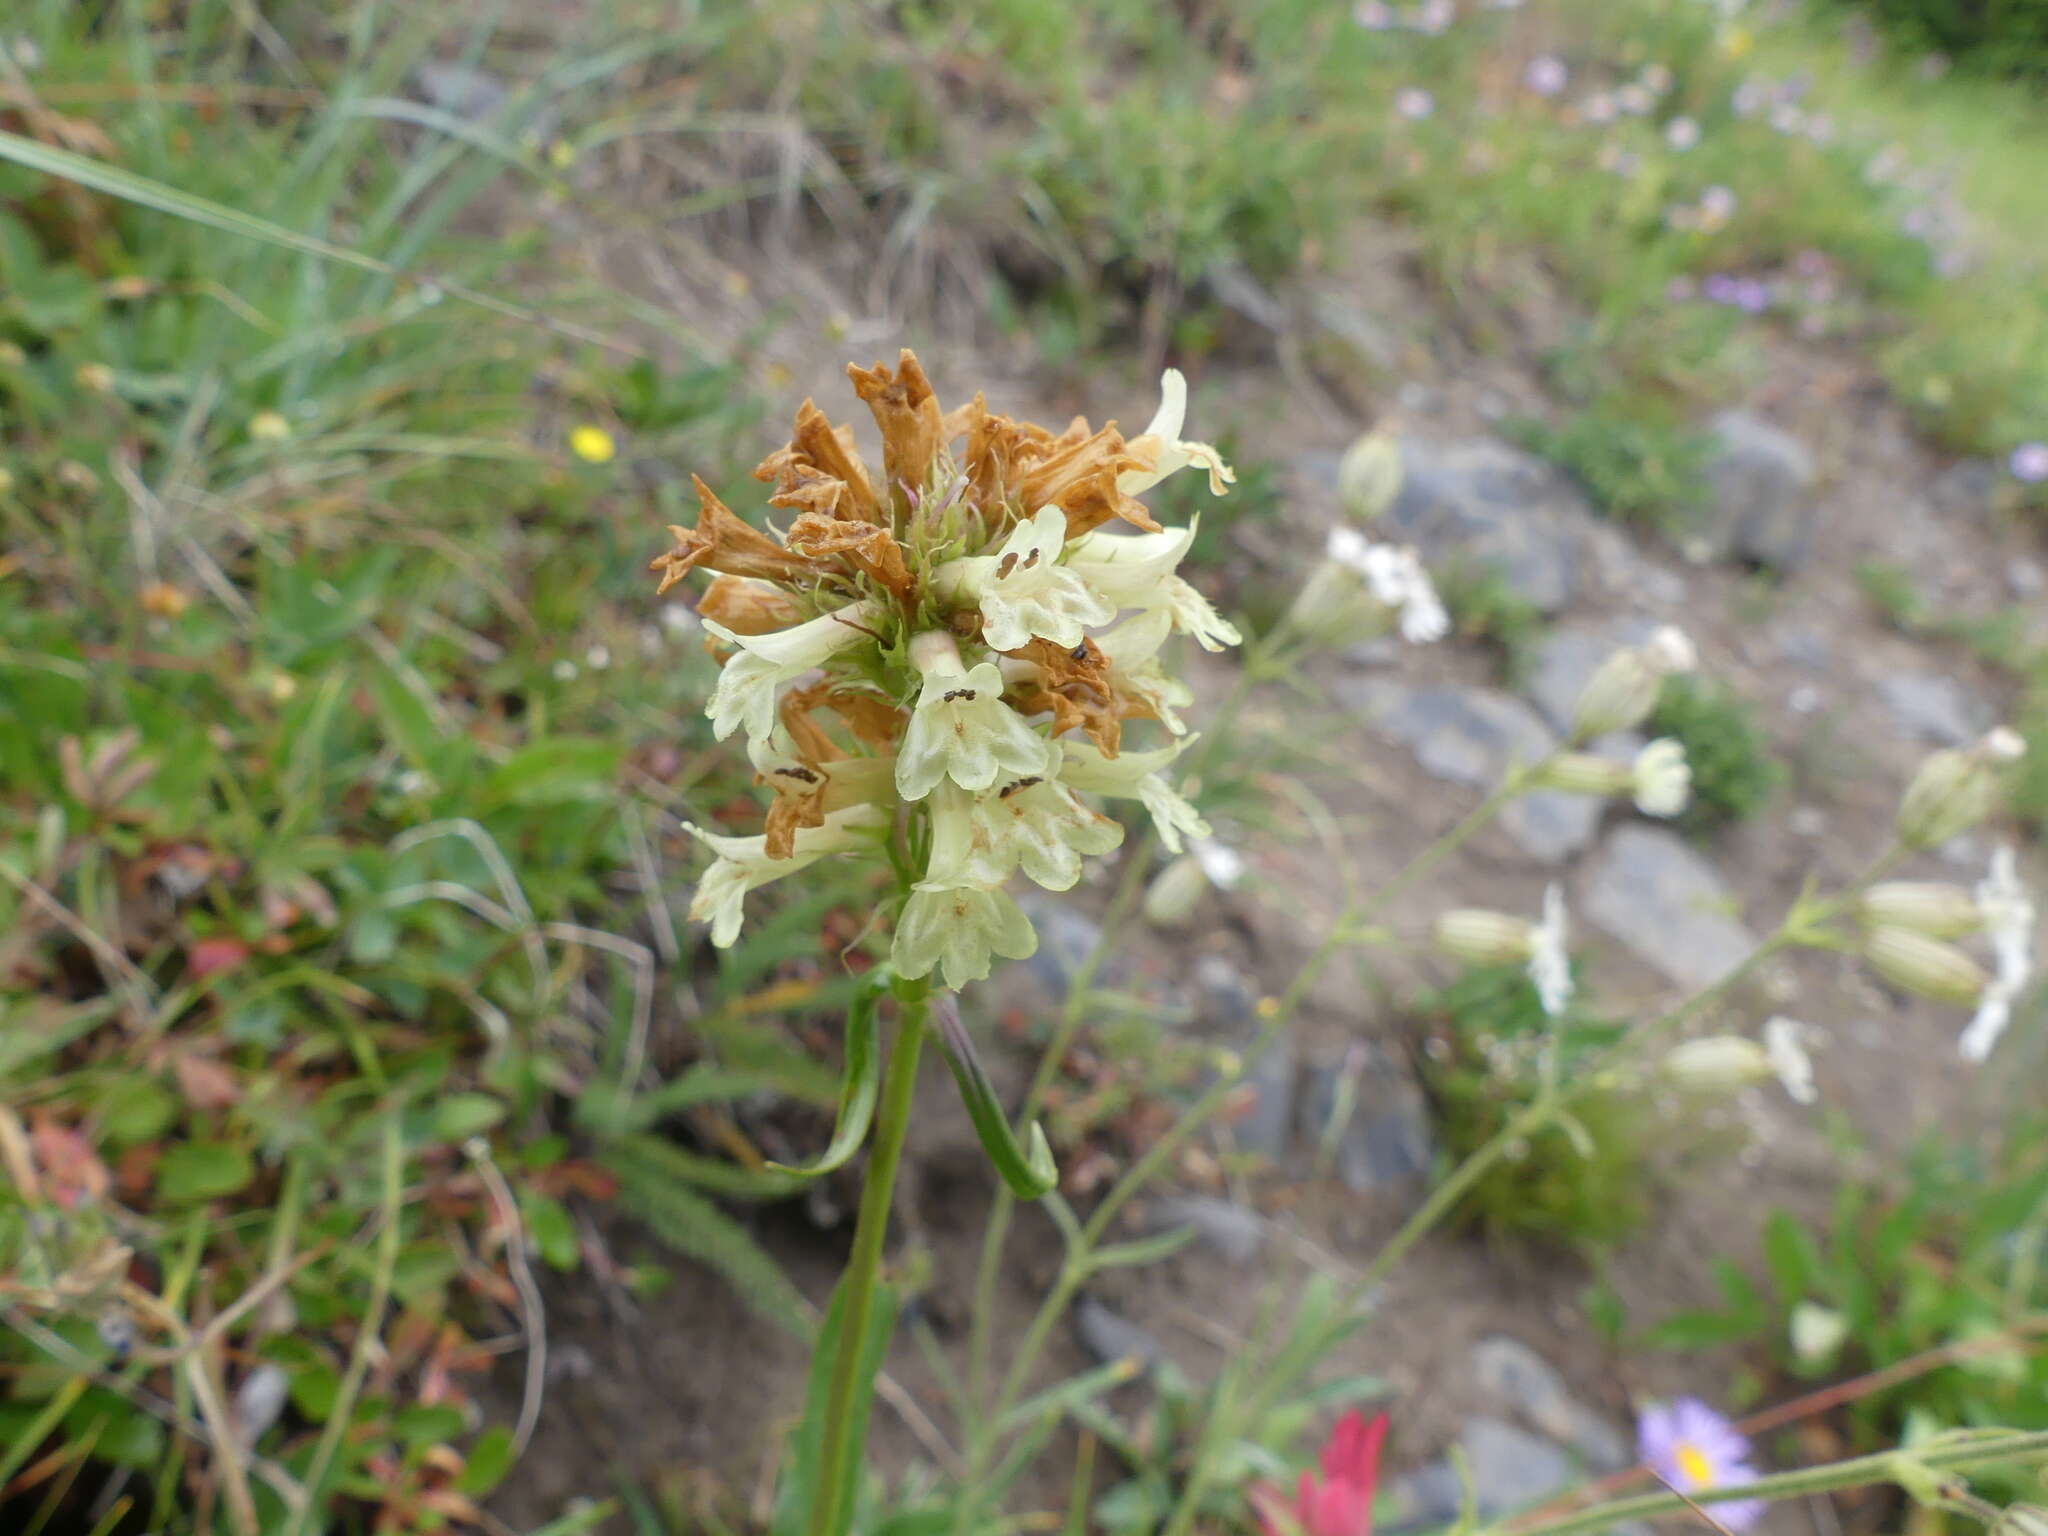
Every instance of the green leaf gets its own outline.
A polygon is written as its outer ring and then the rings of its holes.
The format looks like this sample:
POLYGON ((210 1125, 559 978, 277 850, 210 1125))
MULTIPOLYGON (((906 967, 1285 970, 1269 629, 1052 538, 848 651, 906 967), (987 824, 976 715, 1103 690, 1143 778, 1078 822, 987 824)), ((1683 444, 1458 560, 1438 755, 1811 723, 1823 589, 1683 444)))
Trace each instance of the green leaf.
POLYGON ((1034 1122, 1026 1134, 1026 1146, 1020 1146, 950 997, 935 1000, 932 1010, 937 1036, 978 1137, 1004 1182, 1019 1199, 1036 1200, 1050 1192, 1057 1184, 1058 1173, 1042 1128, 1034 1122))
POLYGON ((131 1076, 118 1079, 108 1085, 99 1098, 100 1125, 105 1139, 115 1147, 146 1141, 163 1134, 176 1117, 177 1103, 172 1094, 151 1078, 131 1076))
POLYGON ((452 1143, 462 1141, 497 1124, 503 1117, 505 1110, 502 1101, 491 1095, 480 1093, 461 1093, 437 1102, 433 1115, 433 1134, 437 1140, 452 1143))
POLYGON ((1158 1262, 1187 1246, 1198 1234, 1192 1226, 1181 1226, 1145 1238, 1098 1248, 1088 1255, 1087 1267, 1091 1271, 1122 1267, 1138 1267, 1158 1262))
POLYGON ((603 1161, 620 1178, 620 1203, 643 1219, 665 1243, 723 1275, 743 1302, 802 1338, 811 1333, 804 1298, 776 1263, 741 1226, 699 1194, 675 1182, 664 1163, 644 1157, 641 1144, 654 1138, 635 1138, 604 1150, 603 1161))
POLYGON ((855 1393, 848 1408, 849 1432, 845 1437, 846 1453, 842 1466, 830 1469, 821 1466, 825 1425, 844 1321, 847 1281, 843 1279, 835 1289, 814 1348, 807 1387, 805 1412, 794 1437, 790 1472, 781 1489, 772 1527, 775 1536, 811 1536, 810 1517, 828 1481, 838 1487, 837 1506, 842 1518, 825 1536, 845 1536, 852 1524, 855 1502, 854 1493, 861 1469, 874 1388, 895 1324, 897 1297, 893 1286, 877 1283, 855 1363, 855 1393))
POLYGON ((409 1448, 420 1449, 451 1442, 462 1434, 465 1425, 462 1412, 448 1405, 414 1405, 403 1409, 396 1415, 393 1425, 394 1433, 409 1448))
POLYGON ((887 967, 877 965, 864 977, 848 1011, 845 1032, 845 1065, 834 1134, 826 1149, 808 1166, 792 1167, 770 1161, 767 1167, 801 1178, 814 1178, 842 1167, 863 1145, 873 1119, 880 1082, 879 1054, 876 1049, 874 1020, 876 1008, 891 979, 887 967))
POLYGON ((254 1178, 255 1168, 247 1149, 229 1143, 193 1142, 170 1148, 159 1162, 157 1173, 157 1193, 162 1200, 174 1203, 203 1201, 230 1195, 246 1187, 254 1178))
POLYGON ((472 1498, 479 1498, 495 1489, 511 1469, 514 1453, 512 1431, 504 1425, 495 1425, 485 1429, 467 1455, 463 1471, 454 1481, 456 1490, 472 1498))
POLYGON ((1820 1257, 1811 1235, 1789 1212, 1780 1209, 1774 1211, 1766 1223, 1762 1237, 1764 1255, 1780 1304, 1789 1306, 1815 1289, 1821 1269, 1820 1257))
POLYGON ((530 1238, 543 1260, 556 1270, 567 1271, 575 1269, 580 1259, 580 1243, 568 1211, 557 1199, 531 1191, 522 1192, 520 1203, 530 1238))
POLYGON ((531 807, 604 800, 611 797, 624 751, 620 743, 589 738, 561 737, 537 742, 518 751, 491 773, 483 785, 483 794, 491 803, 531 807))
POLYGON ((410 1303, 430 1298, 443 1290, 460 1270, 460 1259, 444 1242, 421 1241, 409 1245, 400 1251, 395 1263, 392 1284, 393 1293, 403 1301, 410 1303))

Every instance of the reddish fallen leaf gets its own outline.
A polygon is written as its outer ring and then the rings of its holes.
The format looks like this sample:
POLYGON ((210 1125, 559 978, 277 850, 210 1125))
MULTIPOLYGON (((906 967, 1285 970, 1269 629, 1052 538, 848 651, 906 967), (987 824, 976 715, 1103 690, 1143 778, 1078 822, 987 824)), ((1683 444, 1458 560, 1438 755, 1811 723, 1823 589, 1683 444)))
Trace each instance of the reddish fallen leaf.
POLYGON ((30 1143, 44 1176, 51 1197, 59 1207, 69 1210, 104 1197, 111 1187, 111 1174, 86 1139, 77 1131, 40 1119, 30 1133, 30 1143))
POLYGON ((215 937, 196 941, 188 949, 188 970, 193 979, 202 980, 210 976, 236 968, 248 960, 250 952, 248 946, 237 939, 215 937))
POLYGON ((240 1100, 239 1086, 232 1072, 218 1061, 187 1052, 173 1061, 173 1072, 181 1093, 191 1107, 201 1110, 217 1110, 233 1105, 240 1100))
POLYGON ((115 1169, 115 1184, 124 1196, 131 1200, 142 1200, 156 1185, 156 1172, 162 1149, 156 1142, 135 1144, 125 1149, 118 1158, 115 1169))

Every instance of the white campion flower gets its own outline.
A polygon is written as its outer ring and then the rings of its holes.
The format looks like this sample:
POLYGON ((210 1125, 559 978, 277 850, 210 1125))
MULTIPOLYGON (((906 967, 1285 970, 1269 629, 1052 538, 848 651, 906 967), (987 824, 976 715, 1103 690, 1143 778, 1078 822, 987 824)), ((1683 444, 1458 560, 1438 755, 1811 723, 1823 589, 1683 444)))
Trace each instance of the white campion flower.
POLYGON ((1554 1018, 1562 1015, 1568 1006, 1573 992, 1568 947, 1568 919, 1561 888, 1553 883, 1545 891, 1542 920, 1531 931, 1527 973, 1546 1015, 1554 1018))
POLYGON ((755 635, 739 635, 712 619, 701 619, 702 627, 736 651, 723 666, 706 709, 716 738, 722 740, 743 725, 750 737, 766 737, 775 726, 777 689, 784 684, 819 666, 844 649, 874 638, 872 627, 881 620, 882 604, 865 599, 788 629, 755 635))
POLYGON ((1166 672, 1158 654, 1172 631, 1174 621, 1168 612, 1157 609, 1136 614, 1095 638, 1097 646, 1109 664, 1114 682, 1123 692, 1149 705, 1162 725, 1175 736, 1185 735, 1189 729, 1177 711, 1193 703, 1194 695, 1186 683, 1166 672))
POLYGON ((967 791, 984 791, 997 783, 1046 773, 1051 746, 1003 701, 1003 676, 996 663, 986 660, 965 671, 954 639, 943 631, 928 631, 910 641, 911 658, 925 680, 899 746, 895 772, 898 792, 906 800, 921 800, 946 777, 967 791))
POLYGON ((878 806, 858 805, 827 814, 823 825, 797 830, 791 857, 773 860, 767 855, 764 836, 734 837, 711 833, 687 822, 684 829, 718 856, 713 864, 699 880, 689 910, 690 919, 711 922, 713 945, 726 949, 737 939, 742 925, 744 896, 761 886, 802 869, 828 855, 877 847, 889 819, 878 806))
POLYGON ((1221 617, 1205 597, 1175 571, 1195 537, 1196 527, 1191 526, 1147 534, 1121 535, 1098 530, 1075 538, 1067 547, 1067 568, 1115 609, 1163 610, 1171 616, 1174 628, 1193 637, 1203 648, 1212 652, 1241 643, 1240 631, 1221 617))
POLYGON ((1442 638, 1450 631, 1450 619, 1416 551, 1410 547, 1381 544, 1368 546, 1362 557, 1362 574, 1376 599, 1399 615, 1399 625, 1403 639, 1411 644, 1430 644, 1442 638))
POLYGON ((1076 571, 1061 563, 1068 519, 1059 506, 1046 506, 1029 519, 1017 522, 995 554, 949 561, 933 572, 934 587, 952 600, 977 602, 984 620, 982 639, 995 651, 1016 650, 1038 636, 1068 649, 1079 644, 1088 627, 1108 623, 1116 615, 1116 605, 1095 591, 1076 571))
POLYGON ((1811 1060, 1803 1043, 1810 1033, 1809 1027, 1798 1021, 1782 1016, 1771 1016, 1762 1029, 1763 1046, 1769 1065, 1787 1094, 1794 1102, 1804 1105, 1815 1103, 1818 1097, 1811 1060))
POLYGON ((1677 816, 1685 810, 1691 799, 1692 774, 1681 741, 1669 737, 1652 740, 1638 752, 1629 770, 1634 803, 1644 815, 1663 818, 1677 816))
POLYGON ((1117 490, 1132 496, 1140 495, 1180 469, 1198 465, 1207 471, 1211 494, 1221 496, 1236 477, 1215 448, 1207 443, 1179 440, 1186 414, 1187 386, 1180 370, 1168 368, 1161 377, 1161 404, 1144 433, 1127 441, 1127 447, 1154 454, 1152 469, 1124 471, 1117 479, 1117 490))
POLYGON ((2016 858, 2009 844, 1995 848, 1987 877, 1976 887, 1976 899, 1994 955, 1995 973, 1984 988, 1971 1022, 1958 1041, 1963 1058, 1977 1063, 1986 1059, 2010 1022, 2012 1007, 2032 977, 2032 939, 2036 913, 2029 891, 2018 880, 2016 858))
POLYGON ((965 875, 980 883, 999 884, 1017 869, 1046 890, 1069 891, 1081 878, 1083 857, 1107 854, 1122 844, 1125 830, 1118 822, 1083 805, 1057 776, 1062 753, 1056 743, 1046 773, 1012 780, 978 797, 943 783, 934 793, 933 818, 961 815, 970 820, 965 875))
POLYGON ((1088 742, 1064 744, 1059 777, 1069 788, 1107 798, 1137 799, 1151 816, 1162 843, 1172 854, 1183 852, 1183 838, 1207 838, 1212 830, 1193 805, 1169 786, 1162 771, 1196 738, 1189 736, 1167 747, 1146 751, 1125 751, 1112 759, 1088 742))

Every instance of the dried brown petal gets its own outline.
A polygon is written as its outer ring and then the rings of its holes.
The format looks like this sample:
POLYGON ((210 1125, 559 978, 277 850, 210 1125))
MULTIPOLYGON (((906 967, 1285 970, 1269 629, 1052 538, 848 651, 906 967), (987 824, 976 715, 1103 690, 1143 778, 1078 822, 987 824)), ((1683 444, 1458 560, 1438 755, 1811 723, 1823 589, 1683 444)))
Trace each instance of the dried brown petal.
POLYGON ((835 429, 813 401, 807 399, 798 411, 790 444, 763 460, 752 473, 757 480, 776 482, 778 495, 798 484, 801 471, 812 470, 845 485, 845 499, 837 509, 841 515, 868 522, 882 522, 880 506, 864 465, 855 452, 850 428, 835 429))
POLYGON ((789 548, 825 563, 837 555, 888 591, 898 602, 908 607, 912 600, 912 580, 899 545, 887 529, 875 524, 837 519, 817 513, 807 513, 797 519, 786 535, 789 548))
POLYGON ((778 587, 743 577, 719 575, 699 600, 697 611, 700 617, 708 618, 739 635, 763 634, 790 627, 802 621, 806 616, 802 608, 792 596, 778 587))
POLYGON ((730 511, 700 477, 691 477, 700 500, 700 513, 694 531, 670 525, 678 547, 653 561, 650 568, 663 572, 658 592, 664 592, 692 569, 701 567, 726 574, 782 581, 815 578, 820 572, 812 561, 791 553, 773 538, 749 525, 730 511))
POLYGON ((897 371, 893 375, 883 363, 865 370, 849 364, 847 374, 857 394, 868 404, 882 436, 885 480, 892 501, 902 508, 908 505, 909 493, 922 491, 928 480, 932 464, 945 434, 942 414, 928 379, 911 349, 901 350, 897 371))

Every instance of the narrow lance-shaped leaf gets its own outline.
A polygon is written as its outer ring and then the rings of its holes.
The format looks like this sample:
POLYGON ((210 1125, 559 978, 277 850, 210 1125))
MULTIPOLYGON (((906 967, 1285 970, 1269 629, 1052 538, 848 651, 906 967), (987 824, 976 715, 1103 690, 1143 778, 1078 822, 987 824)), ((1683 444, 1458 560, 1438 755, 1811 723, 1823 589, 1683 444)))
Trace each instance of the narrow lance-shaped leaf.
POLYGON ((833 1139, 817 1160, 806 1166, 790 1166, 770 1161, 769 1168, 804 1178, 814 1178, 843 1166, 864 1143, 874 1117, 880 1081, 880 1066, 875 1037, 875 1013, 881 996, 886 992, 892 979, 886 966, 877 966, 865 975, 849 1007, 845 1035, 845 1065, 833 1139))
POLYGON ((956 1002, 949 996, 941 996, 931 1004, 935 1030, 980 1141, 1008 1188, 1021 1199, 1035 1200, 1050 1192, 1057 1184, 1057 1170, 1042 1128, 1034 1122, 1027 1130, 1025 1146, 1020 1146, 961 1020, 956 1002))

